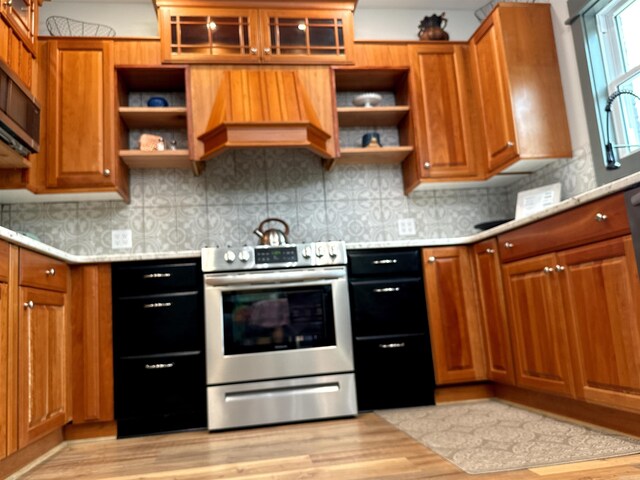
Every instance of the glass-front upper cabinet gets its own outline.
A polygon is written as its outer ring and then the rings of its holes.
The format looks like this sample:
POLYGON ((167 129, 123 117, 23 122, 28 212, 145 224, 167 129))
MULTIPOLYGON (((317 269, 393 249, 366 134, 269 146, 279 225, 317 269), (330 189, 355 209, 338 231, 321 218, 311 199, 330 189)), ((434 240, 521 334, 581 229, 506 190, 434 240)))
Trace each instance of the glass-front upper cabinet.
POLYGON ((23 40, 32 50, 36 34, 35 25, 36 27, 36 8, 37 0, 2 0, 0 8, 3 16, 8 19, 14 31, 21 36, 23 40))
POLYGON ((353 42, 353 15, 351 10, 311 9, 305 10, 283 9, 251 9, 175 7, 165 7, 157 0, 159 11, 160 32, 163 60, 167 62, 200 63, 260 63, 325 64, 349 63, 353 42))

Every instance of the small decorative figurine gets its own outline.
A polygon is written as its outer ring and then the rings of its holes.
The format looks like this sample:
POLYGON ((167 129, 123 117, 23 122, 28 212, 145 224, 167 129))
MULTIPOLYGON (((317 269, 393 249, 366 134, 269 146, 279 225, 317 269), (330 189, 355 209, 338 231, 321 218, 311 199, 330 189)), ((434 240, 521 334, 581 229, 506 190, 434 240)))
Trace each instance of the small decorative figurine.
POLYGON ((418 35, 421 40, 449 40, 449 35, 444 30, 448 22, 445 16, 444 11, 440 16, 436 15, 429 16, 425 16, 420 23, 418 35))

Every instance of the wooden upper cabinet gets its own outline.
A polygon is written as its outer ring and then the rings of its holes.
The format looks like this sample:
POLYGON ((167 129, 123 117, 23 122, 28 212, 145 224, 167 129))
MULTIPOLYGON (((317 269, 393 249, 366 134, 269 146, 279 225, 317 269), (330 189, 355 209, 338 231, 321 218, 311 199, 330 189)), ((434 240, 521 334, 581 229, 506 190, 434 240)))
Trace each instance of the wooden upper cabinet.
POLYGON ((510 384, 515 384, 511 345, 511 339, 504 295, 501 268, 496 239, 494 238, 479 243, 473 246, 474 257, 477 277, 477 286, 479 295, 480 311, 484 329, 485 347, 487 362, 487 377, 493 381, 510 384))
POLYGON ((38 4, 37 0, 5 0, 0 3, 0 13, 8 22, 11 27, 32 53, 36 51, 34 47, 37 34, 37 22, 38 4))
POLYGON ((486 379, 482 334, 478 310, 478 304, 475 292, 473 268, 469 250, 465 247, 439 247, 422 249, 429 324, 436 384, 440 385, 481 380, 486 379))
POLYGON ((114 131, 116 114, 113 50, 113 41, 69 39, 65 40, 48 40, 45 51, 44 68, 48 70, 46 89, 46 121, 44 149, 41 155, 45 158, 39 163, 46 165, 39 191, 75 192, 79 191, 110 192, 117 191, 124 199, 128 197, 128 171, 116 155, 114 131))
POLYGON ((478 96, 471 72, 469 47, 465 44, 448 43, 438 44, 434 42, 422 45, 410 45, 410 51, 416 124, 416 133, 419 149, 414 157, 408 160, 412 165, 404 165, 416 170, 416 175, 408 175, 405 171, 405 190, 410 190, 412 186, 406 183, 415 183, 425 179, 436 180, 475 180, 483 178, 484 146, 479 113, 478 96))
POLYGON ((555 269, 558 264, 554 253, 507 264, 503 269, 506 293, 513 342, 516 376, 516 384, 521 387, 534 389, 567 396, 574 396, 566 318, 569 314, 568 306, 563 300, 560 279, 560 273, 555 269))
POLYGON ((558 274, 562 281, 564 300, 571 312, 569 323, 573 346, 577 396, 587 401, 640 413, 640 286, 631 237, 625 236, 558 253, 558 263, 563 270, 558 274))
POLYGON ((290 8, 292 2, 259 2, 260 8, 230 8, 231 2, 216 2, 156 0, 163 61, 170 62, 197 63, 275 63, 302 64, 336 64, 350 62, 353 45, 353 4, 348 2, 326 2, 322 4, 310 2, 296 2, 295 9, 290 8))
MULTIPOLYGON (((526 159, 563 158, 572 156, 571 144, 549 5, 504 3, 499 5, 478 29, 471 40, 475 74, 480 90, 486 140, 486 150, 489 174, 502 170, 517 160, 526 159)), ((515 168, 511 171, 528 171, 524 163, 521 168, 515 168)))

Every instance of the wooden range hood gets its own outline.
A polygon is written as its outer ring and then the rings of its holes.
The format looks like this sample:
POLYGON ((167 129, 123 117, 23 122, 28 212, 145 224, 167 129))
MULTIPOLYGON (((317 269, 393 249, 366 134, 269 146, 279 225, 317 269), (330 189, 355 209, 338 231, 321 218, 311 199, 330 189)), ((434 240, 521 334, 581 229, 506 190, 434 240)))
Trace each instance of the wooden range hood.
POLYGON ((327 141, 331 136, 321 128, 317 115, 306 93, 294 71, 244 70, 226 70, 216 97, 206 131, 198 137, 204 144, 204 154, 200 160, 209 160, 232 148, 280 147, 307 148, 323 158, 332 158, 326 148, 327 141))

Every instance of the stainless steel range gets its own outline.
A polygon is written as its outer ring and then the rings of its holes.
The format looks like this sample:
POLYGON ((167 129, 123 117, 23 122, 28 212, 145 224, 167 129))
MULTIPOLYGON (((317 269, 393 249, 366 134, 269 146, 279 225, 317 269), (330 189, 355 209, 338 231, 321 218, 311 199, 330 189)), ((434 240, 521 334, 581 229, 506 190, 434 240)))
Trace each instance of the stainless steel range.
POLYGON ((202 255, 205 289, 205 311, 208 399, 208 427, 212 430, 356 415, 357 409, 346 266, 346 251, 344 242, 319 242, 307 244, 229 248, 203 248, 202 255))

